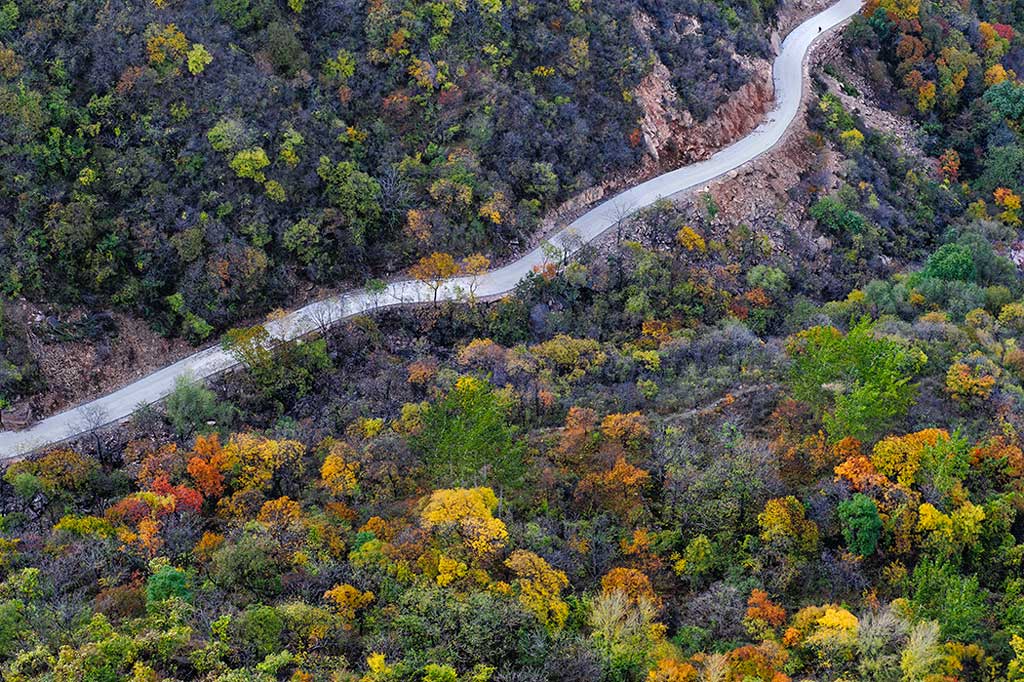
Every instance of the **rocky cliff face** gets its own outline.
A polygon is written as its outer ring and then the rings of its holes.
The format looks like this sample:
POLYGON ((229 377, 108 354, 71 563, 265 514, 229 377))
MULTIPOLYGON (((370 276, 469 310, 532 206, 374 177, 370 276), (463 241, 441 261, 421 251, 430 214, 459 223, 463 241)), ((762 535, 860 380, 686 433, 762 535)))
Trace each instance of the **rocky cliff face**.
MULTIPOLYGON (((771 106, 773 99, 773 86, 770 61, 760 59, 743 59, 735 57, 751 75, 750 80, 737 91, 704 122, 696 122, 690 113, 680 106, 678 96, 671 84, 671 73, 655 54, 652 69, 635 90, 634 95, 644 115, 640 126, 647 155, 644 165, 647 171, 667 169, 707 158, 720 148, 745 135, 757 126, 771 106)), ((638 12, 633 18, 640 36, 646 36, 652 22, 638 12)), ((688 30, 699 30, 698 20, 690 18, 688 30)))

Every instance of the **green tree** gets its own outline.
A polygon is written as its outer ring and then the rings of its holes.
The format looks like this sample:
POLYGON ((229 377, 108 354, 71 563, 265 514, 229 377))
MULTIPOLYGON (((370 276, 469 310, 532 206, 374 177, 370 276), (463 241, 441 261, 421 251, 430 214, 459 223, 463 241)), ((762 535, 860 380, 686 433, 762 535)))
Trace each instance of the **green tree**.
POLYGON ((424 429, 414 440, 414 444, 424 455, 429 469, 435 480, 444 481, 446 485, 483 483, 492 479, 509 485, 519 478, 522 468, 522 443, 517 438, 517 429, 508 422, 510 407, 507 402, 488 382, 470 377, 462 377, 443 399, 431 405, 423 417, 424 429))
POLYGON ((251 380, 266 400, 283 402, 287 399, 304 396, 311 388, 316 377, 331 366, 325 340, 321 338, 310 341, 296 340, 275 342, 262 324, 246 328, 235 328, 228 331, 222 339, 222 347, 247 368, 251 380))
POLYGON ((259 183, 265 182, 266 177, 262 170, 268 166, 270 162, 266 153, 262 146, 249 149, 245 149, 236 153, 229 164, 239 177, 251 179, 259 183))
POLYGON ((974 281, 976 274, 974 257, 969 247, 959 244, 945 244, 930 256, 921 274, 925 276, 946 280, 952 280, 970 282, 974 281))
POLYGON ((15 647, 21 637, 25 632, 28 624, 25 618, 26 605, 20 600, 8 600, 0 602, 0 654, 5 656, 12 651, 16 650, 15 647))
POLYGON ((213 58, 205 46, 199 43, 194 43, 186 55, 188 71, 193 75, 198 75, 202 73, 209 64, 213 62, 213 58))
POLYGON ((788 278, 784 272, 778 268, 761 264, 753 267, 747 274, 746 279, 748 286, 761 288, 769 294, 773 296, 777 296, 786 292, 789 288, 789 283, 788 278))
POLYGON ((980 589, 977 576, 961 576, 954 564, 926 558, 920 561, 913 573, 911 581, 913 586, 911 604, 918 619, 938 620, 943 638, 963 642, 972 642, 983 633, 982 621, 987 611, 985 598, 980 589))
POLYGON ((267 656, 279 652, 281 648, 281 638, 285 628, 285 621, 273 606, 265 605, 254 605, 246 609, 237 620, 237 626, 243 642, 254 648, 259 656, 267 656))
POLYGON ((833 197, 822 197, 810 209, 811 216, 828 231, 836 235, 854 235, 861 234, 866 226, 864 218, 858 213, 848 208, 840 201, 833 197))
POLYGON ((166 400, 165 409, 167 418, 178 437, 184 439, 195 433, 205 433, 211 429, 206 422, 215 422, 217 426, 226 427, 233 418, 233 407, 228 403, 221 403, 214 392, 204 386, 198 381, 190 377, 183 376, 176 379, 175 388, 166 400))
POLYGON ((359 170, 355 163, 348 161, 339 162, 334 164, 325 156, 321 157, 317 173, 326 184, 325 194, 328 200, 340 209, 346 221, 353 242, 359 245, 364 244, 377 228, 382 212, 379 200, 381 189, 380 185, 374 178, 359 170))
POLYGON ((1024 87, 1010 80, 1006 80, 989 88, 983 95, 984 101, 997 113, 1015 123, 1024 122, 1024 87))
POLYGON ((319 225, 315 222, 304 218, 295 223, 285 231, 283 238, 285 247, 294 254, 302 262, 307 264, 313 262, 319 254, 320 236, 319 225))
POLYGON ((0 35, 15 28, 17 24, 20 14, 18 6, 12 0, 0 6, 0 35))
POLYGON ((795 398, 809 403, 822 417, 826 429, 833 442, 849 435, 867 441, 883 432, 893 419, 905 413, 915 399, 916 387, 910 382, 925 362, 924 354, 893 339, 875 335, 870 319, 864 318, 845 335, 832 326, 819 326, 803 331, 790 339, 787 350, 791 358, 790 384, 795 398))
POLYGON ((457 671, 452 667, 448 665, 429 664, 424 667, 424 674, 422 678, 422 682, 457 682, 458 678, 457 671))
POLYGON ((848 548, 859 555, 864 556, 871 556, 876 550, 882 527, 882 523, 875 501, 859 492, 849 500, 845 500, 838 505, 838 513, 842 526, 842 532, 848 548))
POLYGON ((158 602, 174 597, 188 601, 191 597, 191 592, 188 588, 188 578, 184 571, 169 565, 163 565, 154 572, 147 581, 146 586, 147 601, 151 603, 158 602))
POLYGON ((278 560, 281 550, 280 545, 264 533, 254 531, 245 533, 236 543, 226 544, 215 551, 211 560, 211 578, 217 586, 250 597, 265 598, 279 594, 282 589, 281 577, 285 568, 278 560))
POLYGON ((227 21, 235 28, 241 30, 248 28, 254 22, 254 15, 251 9, 250 0, 214 0, 213 4, 215 9, 222 18, 227 21))

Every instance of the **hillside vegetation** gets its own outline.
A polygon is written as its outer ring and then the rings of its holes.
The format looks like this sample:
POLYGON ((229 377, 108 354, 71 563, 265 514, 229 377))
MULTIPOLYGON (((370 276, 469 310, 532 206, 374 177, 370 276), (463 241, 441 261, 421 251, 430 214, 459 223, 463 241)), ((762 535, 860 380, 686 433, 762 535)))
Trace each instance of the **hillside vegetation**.
MULTIPOLYGON (((1024 283, 1021 276, 1021 123, 1016 66, 1024 50, 1013 5, 885 4, 852 21, 842 44, 890 107, 919 121, 933 166, 903 155, 891 137, 867 126, 817 79, 806 122, 818 159, 789 194, 815 225, 816 252, 798 226, 777 225, 783 244, 745 224, 723 224, 713 194, 653 205, 623 225, 608 248, 587 247, 568 264, 557 252, 502 301, 466 300, 362 315, 308 339, 265 348, 263 327, 234 327, 223 341, 243 367, 209 386, 183 380, 164 406, 140 408, 130 422, 8 466, 0 483, 0 669, 5 680, 134 680, 425 682, 773 682, 800 681, 951 682, 1024 680, 1024 283)), ((453 246, 424 257, 413 271, 428 281, 465 254, 453 246)))
POLYGON ((633 90, 656 58, 667 66, 683 107, 700 121, 749 78, 739 58, 768 55, 767 30, 774 4, 688 0, 637 3, 573 0, 567 3, 504 2, 497 0, 326 2, 319 0, 170 0, 121 2, 5 0, 0 11, 0 186, 0 291, 4 296, 130 312, 165 334, 183 334, 198 343, 235 321, 293 302, 303 284, 360 285, 371 276, 394 272, 433 250, 509 255, 530 236, 543 210, 612 174, 631 170, 643 153, 633 90), (638 31, 642 24, 655 36, 647 49, 638 31))

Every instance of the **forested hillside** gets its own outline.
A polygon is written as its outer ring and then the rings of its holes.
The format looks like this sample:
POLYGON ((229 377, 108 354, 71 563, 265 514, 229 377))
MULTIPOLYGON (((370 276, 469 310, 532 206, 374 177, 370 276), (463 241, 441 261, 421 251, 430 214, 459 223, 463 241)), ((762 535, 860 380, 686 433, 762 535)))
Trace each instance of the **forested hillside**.
POLYGON ((529 240, 543 210, 601 179, 634 168, 643 152, 633 91, 655 58, 667 66, 683 107, 700 121, 749 78, 741 57, 767 54, 773 4, 687 0, 636 3, 576 0, 566 3, 504 2, 497 0, 335 2, 294 0, 5 1, 0 7, 0 287, 4 296, 130 312, 164 333, 201 341, 230 323, 293 302, 304 283, 358 286, 371 276, 395 272, 431 250, 508 255, 529 240), (642 23, 654 36, 648 52, 637 32, 642 23))
MULTIPOLYGON (((223 339, 242 367, 207 386, 183 380, 163 406, 139 408, 132 420, 8 466, 0 482, 0 672, 5 680, 134 680, 424 682, 952 682, 1024 680, 1024 244, 1021 233, 1024 20, 1013 3, 941 4, 886 1, 853 20, 840 44, 856 74, 831 63, 815 74, 802 140, 814 156, 771 216, 754 225, 725 219, 713 192, 656 203, 568 263, 557 250, 506 298, 373 311, 309 338, 266 348, 262 326, 235 326, 223 339), (854 77, 891 113, 914 120, 926 159, 864 120, 843 98, 863 98, 854 77)), ((362 258, 369 269, 406 261, 427 282, 457 268, 460 257, 523 238, 540 208, 640 153, 628 141, 635 119, 618 83, 566 71, 574 25, 587 30, 590 69, 641 76, 645 69, 621 37, 633 8, 506 6, 380 6, 332 21, 325 6, 187 8, 172 2, 123 17, 143 27, 98 40, 42 41, 44 9, 4 9, 8 33, 50 49, 127 42, 147 62, 145 26, 167 17, 188 40, 166 34, 156 44, 179 69, 148 65, 103 115, 121 122, 81 136, 82 164, 65 172, 28 161, 40 148, 29 128, 0 160, 23 165, 8 229, 49 230, 31 211, 85 204, 119 216, 93 223, 96 236, 143 223, 165 207, 177 222, 168 248, 176 253, 188 230, 202 230, 191 265, 169 254, 168 282, 147 289, 148 268, 110 276, 199 317, 190 300, 218 248, 265 234, 266 282, 335 277, 362 258), (163 199, 113 190, 119 154, 151 154, 175 146, 166 173, 151 165, 163 199), (197 128, 155 116, 157 83, 179 88, 197 128), (451 214, 431 187, 473 184, 463 214, 451 214), (299 38, 287 72, 266 40, 283 26, 299 38), (514 170, 547 163, 557 184, 543 197, 514 170), (466 80, 420 87, 411 60, 430 60, 431 79, 465 70, 466 80), (544 114, 569 106, 593 134, 581 138, 544 114), (265 131, 276 110, 304 140, 293 146, 265 131), (568 140, 509 153, 506 140, 543 138, 543 129, 568 140), (475 204, 499 191, 508 202, 496 223, 475 204), (198 41, 214 58, 193 76, 186 64, 198 41), (408 202, 388 223, 387 178, 408 202), (431 230, 424 241, 406 230, 411 209, 431 230), (378 230, 355 198, 379 197, 378 230), (405 115, 387 113, 396 90, 411 98, 405 115), (207 158, 190 172, 174 166, 181 153, 207 158), (235 233, 257 215, 268 232, 235 233), (245 74, 253 80, 237 94, 223 85, 245 74), (286 189, 283 203, 266 195, 272 180, 286 189), (316 218, 288 227, 299 205, 316 218), (219 192, 204 209, 185 198, 219 192), (593 143, 604 155, 573 157, 593 143), (145 136, 163 129, 168 147, 145 136), (602 97, 603 112, 580 103, 602 97)), ((690 83, 697 69, 714 69, 713 50, 764 49, 757 7, 643 8, 653 18, 700 12, 734 44, 704 37, 704 55, 658 46, 697 113, 728 92, 690 83)), ((54 72, 87 83, 102 59, 67 56, 8 92, 5 104, 56 92, 54 72)), ((39 287, 57 297, 57 279, 83 269, 39 264, 39 287)), ((226 326, 244 309, 219 297, 215 294, 226 326)), ((26 43, 13 41, 16 68, 30 70, 26 43)), ((4 244, 15 265, 27 241, 4 244)))

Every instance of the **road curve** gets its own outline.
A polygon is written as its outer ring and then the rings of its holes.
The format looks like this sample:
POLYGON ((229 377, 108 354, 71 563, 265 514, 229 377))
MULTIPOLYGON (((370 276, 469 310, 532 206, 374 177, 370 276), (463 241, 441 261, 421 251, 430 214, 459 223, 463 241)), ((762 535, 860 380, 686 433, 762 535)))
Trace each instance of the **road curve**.
MULTIPOLYGON (((786 37, 773 64, 775 107, 754 131, 705 160, 658 176, 629 189, 591 209, 549 239, 549 244, 568 256, 606 231, 622 218, 665 197, 699 187, 761 155, 779 142, 799 112, 802 96, 804 61, 813 42, 857 13, 863 0, 841 0, 801 24, 786 37)), ((128 418, 141 405, 158 402, 172 391, 179 376, 210 377, 235 365, 233 358, 216 345, 174 363, 105 396, 40 421, 24 431, 0 431, 0 461, 15 458, 98 427, 128 418)), ((320 325, 382 306, 429 302, 434 294, 424 285, 410 280, 391 283, 384 292, 375 295, 358 289, 301 308, 265 325, 275 339, 292 339, 316 330, 320 325)), ((538 247, 517 260, 471 280, 462 277, 449 280, 439 289, 438 300, 456 299, 472 287, 477 297, 495 296, 509 291, 536 266, 549 261, 544 248, 538 247)))

